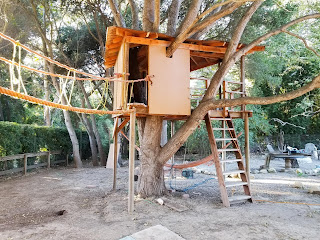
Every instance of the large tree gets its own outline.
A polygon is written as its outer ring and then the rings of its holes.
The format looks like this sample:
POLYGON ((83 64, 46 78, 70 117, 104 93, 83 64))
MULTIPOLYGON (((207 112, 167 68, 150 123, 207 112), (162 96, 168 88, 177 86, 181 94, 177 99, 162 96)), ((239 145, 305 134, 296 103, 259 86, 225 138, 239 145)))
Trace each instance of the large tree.
MULTIPOLYGON (((265 33, 255 39, 250 41, 245 47, 237 51, 237 47, 249 22, 257 10, 263 6, 264 1, 260 0, 247 1, 243 0, 207 1, 192 0, 186 11, 185 5, 188 1, 172 0, 167 12, 169 13, 163 18, 167 18, 167 34, 173 35, 175 39, 167 49, 167 57, 171 56, 180 44, 190 37, 200 37, 209 27, 213 27, 226 20, 229 15, 235 12, 241 12, 236 22, 232 23, 233 27, 229 33, 229 44, 224 58, 219 68, 212 77, 211 82, 205 94, 203 99, 184 124, 162 148, 160 144, 161 138, 162 118, 158 116, 149 116, 137 119, 141 146, 140 152, 141 170, 141 174, 138 188, 138 192, 144 197, 164 194, 166 190, 164 182, 163 166, 187 139, 198 126, 209 110, 223 107, 234 106, 245 104, 270 104, 295 98, 304 94, 316 88, 320 87, 320 75, 316 77, 310 82, 298 89, 284 94, 265 97, 247 97, 229 100, 215 100, 214 96, 216 95, 219 86, 228 72, 244 54, 257 45, 272 37, 281 33, 287 33, 292 26, 311 19, 319 18, 320 14, 315 12, 307 12, 305 16, 302 16, 268 32, 265 33), (183 12, 183 19, 179 22, 178 20, 183 12)), ((159 32, 159 22, 166 22, 163 20, 159 19, 161 8, 165 8, 160 1, 152 0, 145 0, 143 5, 142 30, 159 32)), ((111 8, 117 25, 124 26, 121 8, 116 0, 109 0, 115 7, 111 8)), ((277 6, 271 1, 267 1, 269 5, 277 6)))

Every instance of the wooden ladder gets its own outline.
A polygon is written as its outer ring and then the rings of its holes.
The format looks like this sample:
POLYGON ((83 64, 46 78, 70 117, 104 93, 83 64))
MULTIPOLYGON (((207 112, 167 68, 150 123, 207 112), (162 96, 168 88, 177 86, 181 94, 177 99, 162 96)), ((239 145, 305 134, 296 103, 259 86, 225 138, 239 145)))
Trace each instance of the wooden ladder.
MULTIPOLYGON (((230 207, 230 204, 245 202, 247 201, 252 202, 252 198, 250 192, 250 184, 248 180, 244 165, 243 159, 232 119, 229 114, 224 118, 210 118, 209 112, 205 117, 205 121, 214 162, 217 174, 218 181, 221 194, 222 203, 226 207, 230 207), (227 181, 227 177, 232 174, 240 174, 240 181, 227 181), (226 155, 227 152, 233 152, 236 158, 229 159, 225 158, 220 159, 219 155, 222 154, 226 155), (222 121, 222 128, 213 128, 211 120, 218 121, 222 121), (236 169, 232 170, 227 170, 223 167, 229 164, 236 165, 236 169), (223 147, 223 144, 218 144, 222 146, 221 147, 216 143, 219 142, 225 143, 229 141, 232 144, 228 144, 233 148, 223 147), (214 132, 221 131, 222 133, 222 138, 215 138, 214 132), (240 188, 241 194, 233 195, 236 188, 240 188), (225 131, 229 133, 229 137, 226 137, 225 131)), ((239 193, 239 190, 235 192, 239 193)))

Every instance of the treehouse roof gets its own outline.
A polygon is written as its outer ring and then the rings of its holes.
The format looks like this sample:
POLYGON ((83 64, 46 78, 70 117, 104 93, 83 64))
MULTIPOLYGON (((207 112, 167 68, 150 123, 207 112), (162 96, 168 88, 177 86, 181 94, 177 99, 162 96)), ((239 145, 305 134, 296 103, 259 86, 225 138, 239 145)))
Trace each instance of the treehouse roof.
MULTIPOLYGON (((107 32, 105 51, 105 64, 106 68, 114 67, 121 46, 124 41, 133 44, 133 46, 146 45, 159 45, 168 47, 175 38, 161 33, 148 32, 112 26, 113 27, 108 27, 107 32)), ((190 71, 196 70, 216 64, 222 61, 228 46, 228 42, 213 40, 202 40, 188 39, 178 46, 181 48, 185 48, 190 49, 190 71)), ((265 51, 265 46, 257 46, 246 53, 249 54, 258 51, 265 51)), ((246 45, 240 43, 237 48, 240 49, 246 45)))

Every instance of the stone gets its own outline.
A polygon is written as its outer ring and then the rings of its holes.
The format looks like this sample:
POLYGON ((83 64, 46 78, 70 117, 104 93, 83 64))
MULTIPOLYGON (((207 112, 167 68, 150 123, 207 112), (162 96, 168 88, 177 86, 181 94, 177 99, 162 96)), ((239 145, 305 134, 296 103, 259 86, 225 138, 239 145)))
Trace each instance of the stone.
POLYGON ((267 169, 262 169, 258 172, 264 174, 268 173, 267 169))
POLYGON ((188 194, 183 194, 182 197, 183 199, 187 199, 191 196, 188 194))
POLYGON ((298 181, 296 181, 293 186, 295 188, 300 188, 300 189, 304 188, 303 183, 298 181))
POLYGON ((276 169, 274 168, 269 168, 267 171, 270 173, 277 173, 276 169))
POLYGON ((311 186, 309 190, 308 191, 309 193, 313 193, 317 191, 320 191, 320 188, 317 186, 311 186))
POLYGON ((155 200, 157 201, 156 202, 160 204, 161 205, 165 204, 164 203, 163 199, 159 198, 155 200))
POLYGON ((253 171, 252 169, 252 174, 258 174, 259 172, 259 170, 255 169, 253 171))

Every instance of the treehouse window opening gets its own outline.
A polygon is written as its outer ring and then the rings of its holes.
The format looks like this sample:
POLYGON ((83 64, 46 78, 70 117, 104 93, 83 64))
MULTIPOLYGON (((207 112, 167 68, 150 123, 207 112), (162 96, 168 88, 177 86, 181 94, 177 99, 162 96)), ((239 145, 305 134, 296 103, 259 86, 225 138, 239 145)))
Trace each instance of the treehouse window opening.
MULTIPOLYGON (((130 76, 128 77, 132 80, 142 79, 146 77, 148 74, 148 46, 137 46, 135 47, 131 47, 129 51, 129 70, 130 76)), ((133 88, 132 90, 132 85, 129 86, 128 91, 128 103, 142 103, 146 105, 147 105, 147 85, 148 83, 144 81, 140 81, 142 82, 136 82, 133 84, 133 88)))

